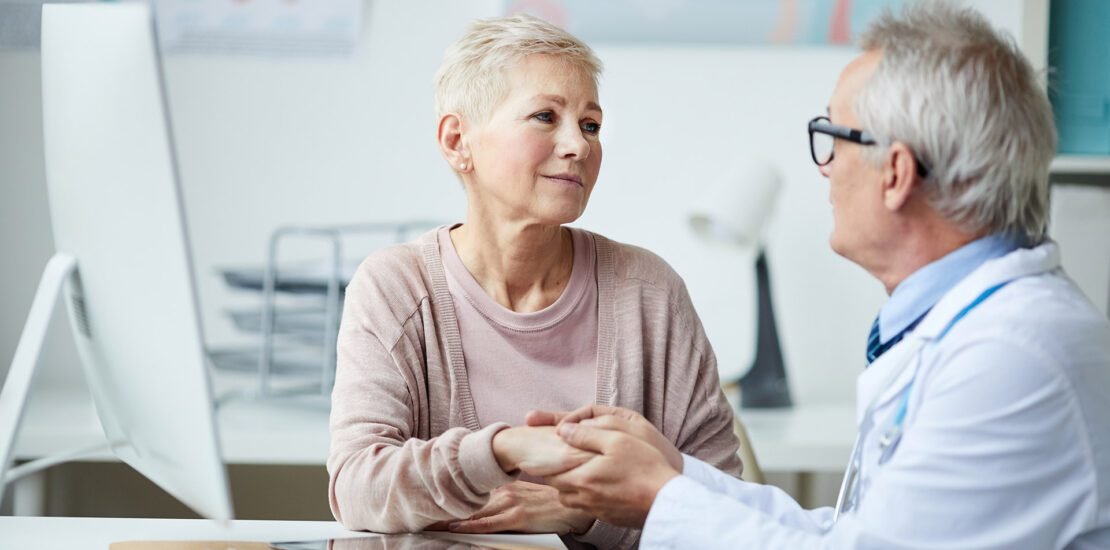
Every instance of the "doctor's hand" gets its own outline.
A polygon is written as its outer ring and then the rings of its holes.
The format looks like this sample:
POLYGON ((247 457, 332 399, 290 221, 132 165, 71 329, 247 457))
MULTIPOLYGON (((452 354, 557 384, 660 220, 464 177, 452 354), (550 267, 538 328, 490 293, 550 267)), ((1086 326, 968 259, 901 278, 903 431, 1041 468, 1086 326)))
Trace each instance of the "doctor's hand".
POLYGON ((565 441, 574 447, 600 454, 577 468, 547 478, 548 482, 560 491, 560 502, 565 506, 582 511, 614 525, 641 529, 658 492, 668 482, 680 473, 670 465, 667 458, 651 444, 633 434, 617 429, 606 429, 587 426, 582 423, 562 423, 557 431, 565 441))
POLYGON ((490 533, 510 531, 528 533, 580 534, 586 532, 595 519, 584 512, 567 508, 560 503, 558 490, 548 486, 524 481, 516 481, 492 490, 490 501, 483 508, 468 519, 451 522, 447 527, 450 531, 458 533, 490 533))
POLYGON ((496 433, 492 441, 493 452, 502 470, 508 473, 520 472, 539 477, 546 477, 567 471, 584 463, 594 456, 594 453, 578 449, 567 444, 556 434, 554 426, 538 427, 527 426, 504 429, 496 433))
POLYGON ((561 425, 576 423, 589 427, 620 431, 637 438, 649 444, 662 454, 673 469, 681 472, 683 467, 683 459, 679 449, 640 414, 629 409, 599 405, 588 405, 571 412, 530 411, 524 419, 529 426, 561 425))

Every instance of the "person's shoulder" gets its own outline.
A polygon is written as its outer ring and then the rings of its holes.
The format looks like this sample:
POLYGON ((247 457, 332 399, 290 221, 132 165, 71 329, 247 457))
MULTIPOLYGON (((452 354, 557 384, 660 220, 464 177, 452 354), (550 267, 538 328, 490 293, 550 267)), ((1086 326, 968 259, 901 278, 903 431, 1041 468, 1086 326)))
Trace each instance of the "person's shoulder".
POLYGON ((421 240, 393 245, 372 252, 360 263, 351 282, 352 285, 356 285, 373 287, 378 286, 388 286, 408 282, 415 279, 422 280, 425 270, 421 240))
POLYGON ((672 266, 656 253, 642 247, 613 240, 595 233, 591 233, 597 247, 600 267, 602 263, 600 260, 603 255, 608 254, 616 284, 648 284, 670 292, 685 288, 684 282, 672 266))
POLYGON ((1012 281, 981 306, 972 311, 948 337, 952 342, 945 347, 956 349, 971 344, 996 346, 1019 350, 1035 362, 1061 376, 1074 379, 1085 371, 1110 370, 1110 322, 1061 270, 1057 270, 1012 281))
MULTIPOLYGON (((936 367, 929 377, 931 386, 948 395, 961 395, 974 407, 995 407, 997 411, 1020 411, 1038 408, 1046 415, 1052 410, 1060 430, 1074 428, 1093 437, 1110 432, 1110 402, 1105 397, 1110 394, 1110 323, 1061 270, 1013 280, 965 316, 938 344, 935 351, 936 367)), ((1101 458, 1101 468, 1110 467, 1110 454, 1101 458)), ((1015 415, 998 413, 997 419, 1011 419, 1015 415)))
POLYGON ((999 291, 998 305, 993 309, 994 321, 1035 340, 1057 341, 1063 332, 1079 335, 1104 333, 1110 329, 1110 321, 1093 305, 1089 299, 1060 268, 1047 273, 1015 280, 999 291))
POLYGON ((428 247, 436 245, 434 230, 411 242, 394 245, 377 250, 370 254, 360 263, 347 288, 346 307, 360 308, 368 314, 383 315, 400 320, 409 315, 431 294, 426 258, 428 247))

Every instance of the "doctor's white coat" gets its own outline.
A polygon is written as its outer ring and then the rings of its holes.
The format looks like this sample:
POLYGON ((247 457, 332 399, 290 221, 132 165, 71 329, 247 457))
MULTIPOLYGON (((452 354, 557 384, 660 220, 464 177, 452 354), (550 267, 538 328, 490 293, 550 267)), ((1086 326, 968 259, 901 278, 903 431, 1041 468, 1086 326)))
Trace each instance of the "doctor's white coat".
POLYGON ((858 424, 865 424, 865 408, 875 402, 874 427, 862 436, 861 493, 857 507, 832 523, 833 509, 804 510, 780 489, 738 481, 688 456, 682 474, 660 490, 645 525, 640 548, 1070 548, 1110 548, 1110 324, 1060 270, 1057 245, 1048 243, 986 262, 943 297, 914 331, 861 374, 858 380, 858 424), (913 377, 902 439, 889 461, 879 465, 879 438, 890 424, 913 377), (1011 281, 968 313, 941 339, 937 339, 957 314, 990 287, 1011 281))

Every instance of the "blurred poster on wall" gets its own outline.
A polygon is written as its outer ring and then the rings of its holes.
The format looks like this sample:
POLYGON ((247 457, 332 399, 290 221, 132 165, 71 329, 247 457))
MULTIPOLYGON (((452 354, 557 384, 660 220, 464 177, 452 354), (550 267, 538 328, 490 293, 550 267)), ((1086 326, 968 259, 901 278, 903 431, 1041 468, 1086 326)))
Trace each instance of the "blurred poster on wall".
POLYGON ((342 56, 351 53, 356 46, 362 25, 363 0, 154 0, 158 34, 163 51, 170 53, 216 53, 279 56, 342 56))
POLYGON ((528 13, 560 26, 589 43, 668 44, 801 45, 850 45, 869 22, 887 8, 898 9, 906 0, 609 0, 506 0, 504 14, 528 13))

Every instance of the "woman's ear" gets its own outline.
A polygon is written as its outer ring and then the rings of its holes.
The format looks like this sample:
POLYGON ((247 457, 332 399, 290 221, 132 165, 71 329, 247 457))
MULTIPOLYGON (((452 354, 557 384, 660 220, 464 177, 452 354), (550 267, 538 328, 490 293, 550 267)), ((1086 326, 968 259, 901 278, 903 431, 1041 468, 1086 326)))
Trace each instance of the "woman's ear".
POLYGON ((468 172, 473 169, 464 131, 462 117, 456 113, 447 113, 440 117, 437 137, 441 152, 452 168, 459 174, 468 172))

